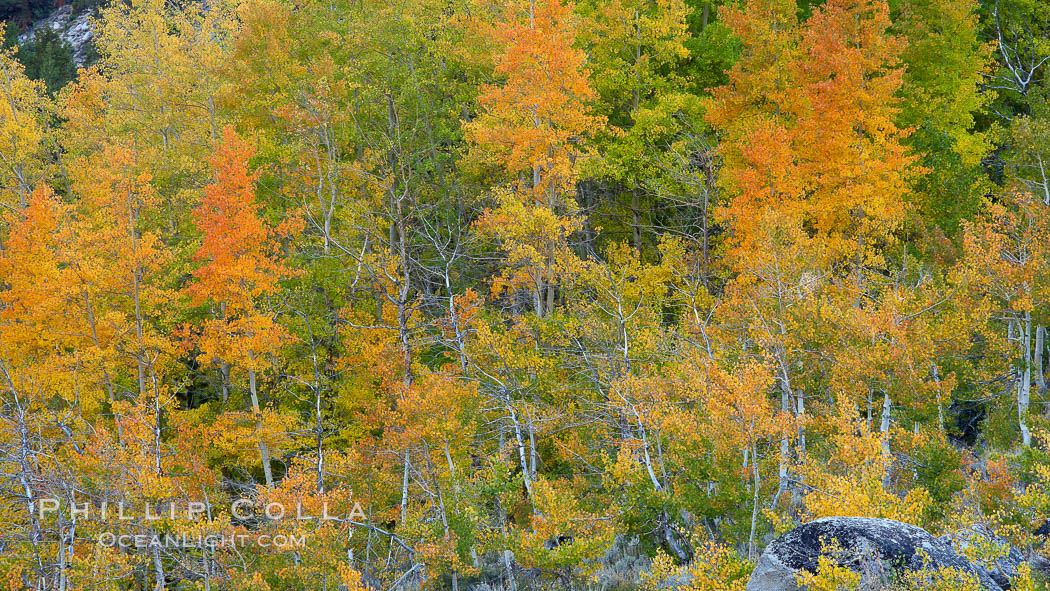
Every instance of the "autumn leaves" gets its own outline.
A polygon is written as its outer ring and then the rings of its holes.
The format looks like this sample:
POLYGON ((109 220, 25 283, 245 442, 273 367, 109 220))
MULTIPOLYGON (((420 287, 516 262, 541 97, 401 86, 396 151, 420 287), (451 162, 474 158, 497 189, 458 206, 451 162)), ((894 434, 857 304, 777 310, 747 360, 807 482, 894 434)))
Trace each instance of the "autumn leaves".
POLYGON ((15 503, 0 505, 0 519, 23 527, 0 533, 2 571, 30 586, 83 588, 132 579, 138 588, 408 587, 456 588, 486 577, 511 587, 527 566, 550 585, 587 585, 615 543, 653 560, 642 586, 691 569, 698 589, 738 588, 767 534, 830 513, 888 516, 924 524, 994 519, 1015 524, 1048 511, 1035 491, 1012 510, 1013 453, 1041 440, 1047 312, 1046 120, 1039 92, 1000 99, 980 83, 1000 65, 987 40, 998 23, 975 4, 934 0, 831 0, 802 9, 793 1, 578 0, 324 1, 170 2, 133 0, 104 8, 98 23, 99 64, 53 98, 7 54, 0 56, 0 380, 0 484, 15 503), (83 541, 111 523, 34 518, 24 504, 42 498, 127 499, 129 507, 207 497, 217 511, 195 524, 133 521, 144 532, 309 534, 310 551, 111 551, 83 541), (243 493, 290 506, 367 507, 368 524, 234 521, 221 504, 243 493), (949 442, 958 415, 986 416, 993 458, 988 483, 965 470, 965 455, 949 442))

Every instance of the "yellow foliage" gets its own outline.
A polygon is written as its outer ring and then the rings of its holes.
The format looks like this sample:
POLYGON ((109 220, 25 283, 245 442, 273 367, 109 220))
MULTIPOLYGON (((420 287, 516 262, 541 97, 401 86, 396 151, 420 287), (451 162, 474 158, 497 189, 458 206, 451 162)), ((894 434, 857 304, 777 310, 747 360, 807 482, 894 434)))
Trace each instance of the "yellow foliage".
POLYGON ((961 572, 952 568, 943 567, 939 569, 914 571, 907 571, 900 574, 900 579, 893 589, 901 591, 979 591, 983 588, 976 576, 970 573, 961 572))
POLYGON ((816 574, 804 570, 799 573, 797 579, 800 586, 808 591, 854 591, 858 589, 861 579, 861 574, 846 567, 838 566, 828 555, 821 555, 818 560, 818 570, 816 574))
POLYGON ((886 454, 883 435, 868 431, 864 425, 839 416, 829 439, 829 458, 810 457, 803 461, 800 471, 808 488, 803 500, 807 517, 813 519, 830 516, 851 516, 888 518, 922 526, 924 515, 932 501, 928 492, 921 488, 913 488, 902 496, 886 488, 887 477, 892 467, 892 458, 886 454))
POLYGON ((744 591, 754 564, 742 557, 733 550, 723 545, 712 543, 705 543, 695 549, 694 563, 689 567, 688 572, 691 577, 691 582, 685 591, 744 591))

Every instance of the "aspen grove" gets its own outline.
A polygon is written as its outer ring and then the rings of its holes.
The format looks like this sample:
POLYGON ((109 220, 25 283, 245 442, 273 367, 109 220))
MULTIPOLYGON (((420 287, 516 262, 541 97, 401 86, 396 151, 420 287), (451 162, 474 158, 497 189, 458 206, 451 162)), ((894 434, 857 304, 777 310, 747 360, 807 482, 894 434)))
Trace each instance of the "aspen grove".
MULTIPOLYGON (((1042 549, 1050 501, 1050 1, 1022 0, 109 0, 90 10, 95 56, 57 89, 33 76, 16 47, 0 50, 0 584, 10 590, 620 590, 669 588, 742 591, 765 545, 796 526, 828 515, 891 518, 938 534, 977 524, 1021 548, 1042 549)), ((852 589, 850 572, 823 563, 801 588, 852 589)), ((894 580, 893 589, 975 590, 973 580, 943 578, 939 584, 894 580)), ((1026 569, 1012 589, 1048 588, 1026 569)))

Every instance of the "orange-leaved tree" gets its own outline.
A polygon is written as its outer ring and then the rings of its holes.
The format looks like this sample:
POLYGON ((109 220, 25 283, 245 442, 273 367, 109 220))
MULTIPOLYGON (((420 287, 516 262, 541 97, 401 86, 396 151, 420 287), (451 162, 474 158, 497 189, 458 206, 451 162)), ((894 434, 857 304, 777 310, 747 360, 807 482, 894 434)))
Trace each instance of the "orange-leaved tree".
POLYGON ((885 238, 902 222, 910 194, 915 158, 902 142, 909 132, 896 127, 894 121, 899 110, 896 94, 902 83, 901 56, 903 40, 889 34, 890 23, 889 8, 884 0, 830 0, 814 13, 802 29, 802 45, 805 55, 793 65, 800 92, 793 94, 791 104, 797 122, 792 136, 806 193, 806 206, 798 213, 826 235, 833 252, 861 256, 872 242, 885 238))
POLYGON ((751 0, 741 9, 725 10, 726 20, 745 44, 745 55, 730 72, 730 84, 716 89, 708 105, 707 120, 722 134, 726 179, 731 198, 719 215, 732 226, 734 245, 745 248, 759 248, 762 236, 759 226, 770 210, 790 215, 816 231, 836 255, 855 255, 899 226, 906 208, 914 160, 902 143, 907 134, 893 123, 898 110, 895 94, 902 84, 900 65, 901 41, 887 34, 890 25, 888 5, 877 0, 834 0, 825 4, 801 27, 796 24, 794 3, 777 0, 751 0))
POLYGON ((602 127, 603 119, 589 113, 588 103, 596 97, 587 80, 584 52, 573 48, 576 36, 571 5, 557 0, 534 0, 514 3, 505 8, 505 17, 495 28, 495 36, 502 46, 495 73, 504 78, 503 84, 482 86, 479 101, 484 111, 466 126, 468 139, 474 144, 473 159, 480 164, 502 170, 510 183, 495 192, 499 204, 495 210, 486 210, 477 223, 483 232, 499 240, 508 253, 508 268, 500 285, 531 287, 536 313, 542 317, 553 308, 558 260, 568 255, 567 238, 580 225, 574 193, 579 161, 585 153, 578 143, 602 127))
POLYGON ((278 259, 278 232, 260 217, 261 204, 255 198, 256 175, 248 172, 248 161, 255 152, 250 145, 228 127, 223 130, 223 139, 209 160, 214 171, 214 182, 205 188, 205 196, 194 212, 194 222, 204 236, 194 258, 203 264, 192 273, 197 281, 186 289, 195 302, 212 304, 214 316, 203 323, 197 344, 204 359, 221 365, 224 397, 228 394, 230 366, 236 366, 247 370, 251 403, 262 466, 267 486, 273 484, 269 446, 266 440, 257 387, 257 373, 265 367, 265 357, 278 350, 287 333, 261 305, 263 298, 278 291, 278 280, 290 274, 278 259))
POLYGON ((731 245, 745 249, 754 248, 761 232, 759 228, 765 209, 789 210, 803 200, 805 192, 791 140, 794 119, 790 109, 790 89, 795 86, 793 65, 799 52, 799 30, 794 2, 783 0, 749 0, 739 7, 721 9, 722 17, 743 44, 744 52, 737 64, 728 72, 729 84, 714 89, 707 106, 706 120, 722 135, 720 150, 724 162, 722 178, 731 197, 720 209, 718 216, 732 231, 731 245))

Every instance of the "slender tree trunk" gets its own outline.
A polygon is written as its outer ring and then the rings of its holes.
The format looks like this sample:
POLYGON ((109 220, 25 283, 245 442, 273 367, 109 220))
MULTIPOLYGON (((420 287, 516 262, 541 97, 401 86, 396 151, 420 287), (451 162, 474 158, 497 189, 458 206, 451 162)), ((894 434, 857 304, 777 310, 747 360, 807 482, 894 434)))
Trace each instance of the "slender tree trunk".
POLYGON ((632 190, 631 201, 632 227, 632 233, 633 245, 636 250, 641 251, 641 224, 640 211, 641 207, 640 198, 640 192, 637 186, 632 190))
POLYGON ((262 434, 262 418, 256 384, 256 374, 254 369, 249 369, 249 388, 253 413, 255 418, 258 443, 264 474, 265 481, 267 487, 273 487, 273 478, 270 463, 270 451, 266 443, 262 434))
POLYGON ((526 407, 526 412, 528 421, 527 424, 529 444, 529 476, 533 482, 536 478, 538 455, 535 438, 535 431, 530 411, 526 407))
POLYGON ((873 426, 872 424, 873 418, 873 405, 872 392, 870 386, 867 389, 867 405, 866 420, 867 430, 870 432, 873 426))
POLYGON ((404 452, 403 465, 402 494, 401 495, 401 509, 400 514, 402 528, 407 520, 408 491, 410 464, 410 457, 408 449, 404 452))
POLYGON ((941 394, 940 387, 941 383, 938 368, 935 362, 932 366, 932 376, 937 386, 938 390, 937 406, 938 414, 939 428, 942 433, 945 429, 945 424, 943 406, 943 402, 941 398, 941 394))
POLYGON ((543 318, 544 314, 545 281, 541 278, 536 281, 534 293, 534 305, 537 318, 543 318))
POLYGON ((162 431, 163 423, 161 393, 160 387, 152 362, 148 366, 153 388, 153 397, 155 409, 153 432, 155 455, 155 470, 159 477, 162 473, 162 431))
MULTIPOLYGON (((89 295, 86 290, 83 295, 85 304, 86 312, 93 343, 96 349, 101 353, 102 348, 98 336, 94 314, 89 295)), ((108 400, 111 406, 115 403, 116 399, 115 393, 112 381, 103 361, 102 364, 102 371, 108 400)), ((114 418, 116 426, 119 445, 124 446, 123 427, 120 414, 114 412, 114 418)))
POLYGON ((525 444, 520 423, 512 404, 508 401, 508 409, 515 435, 519 459, 523 473, 524 483, 527 495, 530 501, 533 499, 532 474, 526 457, 525 444))
POLYGON ((891 476, 890 465, 890 461, 891 455, 889 430, 891 422, 891 413, 892 405, 888 390, 884 391, 884 397, 880 427, 882 452, 886 462, 886 469, 883 475, 883 486, 887 488, 891 485, 890 476, 891 476))
POLYGON ((1017 389, 1018 405, 1018 421, 1022 436, 1022 442, 1025 447, 1031 447, 1031 435, 1027 423, 1027 418, 1030 400, 1032 366, 1031 357, 1031 312, 1025 312, 1025 321, 1024 332, 1022 336, 1023 356, 1023 365, 1018 381, 1017 389))
POLYGON ((509 591, 517 591, 517 587, 513 569, 513 562, 514 558, 511 550, 508 549, 503 552, 503 559, 509 591))
POLYGON ((322 404, 321 389, 318 383, 315 394, 315 443, 317 456, 316 463, 316 486, 318 494, 323 494, 324 490, 324 481, 325 471, 323 446, 324 442, 322 404))
POLYGON ((42 576, 44 572, 43 560, 40 547, 43 541, 43 533, 41 525, 38 519, 38 508, 33 480, 35 472, 35 453, 30 442, 30 428, 26 422, 26 411, 22 407, 12 379, 1 363, 0 369, 5 369, 4 374, 7 379, 15 404, 14 412, 18 420, 19 437, 18 456, 18 477, 25 500, 29 524, 28 536, 37 570, 42 576))
POLYGON ((1036 334, 1034 354, 1033 368, 1037 387, 1040 393, 1045 392, 1046 388, 1045 378, 1043 370, 1043 356, 1045 327, 1039 325, 1036 330, 1036 334))
POLYGON ((63 520, 61 512, 59 515, 59 591, 65 591, 70 587, 69 574, 69 565, 73 558, 73 547, 76 540, 76 533, 77 519, 75 514, 71 514, 68 536, 61 533, 63 520), (68 538, 68 548, 66 541, 68 538))
POLYGON ((637 410, 634 405, 630 405, 636 418, 640 435, 642 440, 643 461, 648 475, 656 491, 659 492, 663 490, 663 486, 655 474, 650 452, 650 445, 645 427, 637 410))
POLYGON ((889 429, 891 422, 891 400, 888 391, 884 391, 884 399, 881 418, 880 431, 883 440, 882 443, 883 451, 884 455, 889 456, 889 429))
MULTIPOLYGON (((434 494, 436 496, 445 538, 446 540, 450 540, 450 529, 447 517, 447 513, 441 486, 439 479, 430 454, 429 446, 425 444, 425 458, 433 480, 434 494)), ((452 591, 459 591, 458 574, 456 570, 452 568, 451 575, 452 591)))
MULTIPOLYGON (((805 428, 800 424, 798 431, 798 452, 799 458, 805 458, 807 452, 806 447, 806 441, 805 428)), ((800 419, 805 415, 804 394, 800 389, 796 397, 797 405, 797 415, 800 419)))
POLYGON ((1036 156, 1038 161, 1040 173, 1042 181, 1041 185, 1043 189, 1043 200, 1045 205, 1050 205, 1050 183, 1048 180, 1045 166, 1041 156, 1037 152, 1036 156))
MULTIPOLYGON (((780 440, 779 451, 778 488, 773 498, 772 505, 776 506, 782 494, 787 490, 788 484, 788 467, 790 452, 790 443, 788 438, 785 434, 780 440)), ((790 385, 788 380, 786 368, 782 368, 782 376, 780 381, 781 387, 781 411, 784 413, 791 413, 793 409, 791 401, 792 393, 790 385)), ((755 463, 754 458, 751 462, 755 463)))
POLYGON ((153 563, 156 579, 155 591, 163 591, 166 589, 165 574, 162 562, 160 557, 158 545, 154 544, 152 546, 152 555, 153 563))
POLYGON ((144 354, 143 325, 140 296, 140 280, 137 251, 137 232, 135 226, 136 216, 130 188, 128 192, 129 218, 129 227, 132 245, 133 270, 132 270, 133 288, 132 292, 135 318, 135 327, 137 342, 139 350, 136 355, 138 384, 140 397, 145 395, 145 370, 143 358, 144 354))
POLYGON ((221 393, 221 399, 223 403, 228 402, 230 391, 230 366, 228 362, 222 360, 220 367, 221 393))
MULTIPOLYGON (((753 459, 751 463, 754 482, 752 494, 752 512, 748 545, 748 559, 754 561, 758 557, 756 541, 758 517, 759 517, 759 500, 761 484, 759 467, 758 462, 753 459)), ((757 448, 753 439, 751 444, 752 454, 757 460, 757 448)))
POLYGON ((413 376, 411 364, 412 360, 409 320, 410 313, 408 302, 411 291, 411 269, 408 248, 408 240, 406 222, 402 208, 402 199, 398 198, 396 202, 396 221, 398 228, 398 249, 401 271, 397 305, 398 309, 398 325, 404 368, 403 380, 406 387, 413 383, 413 376))

